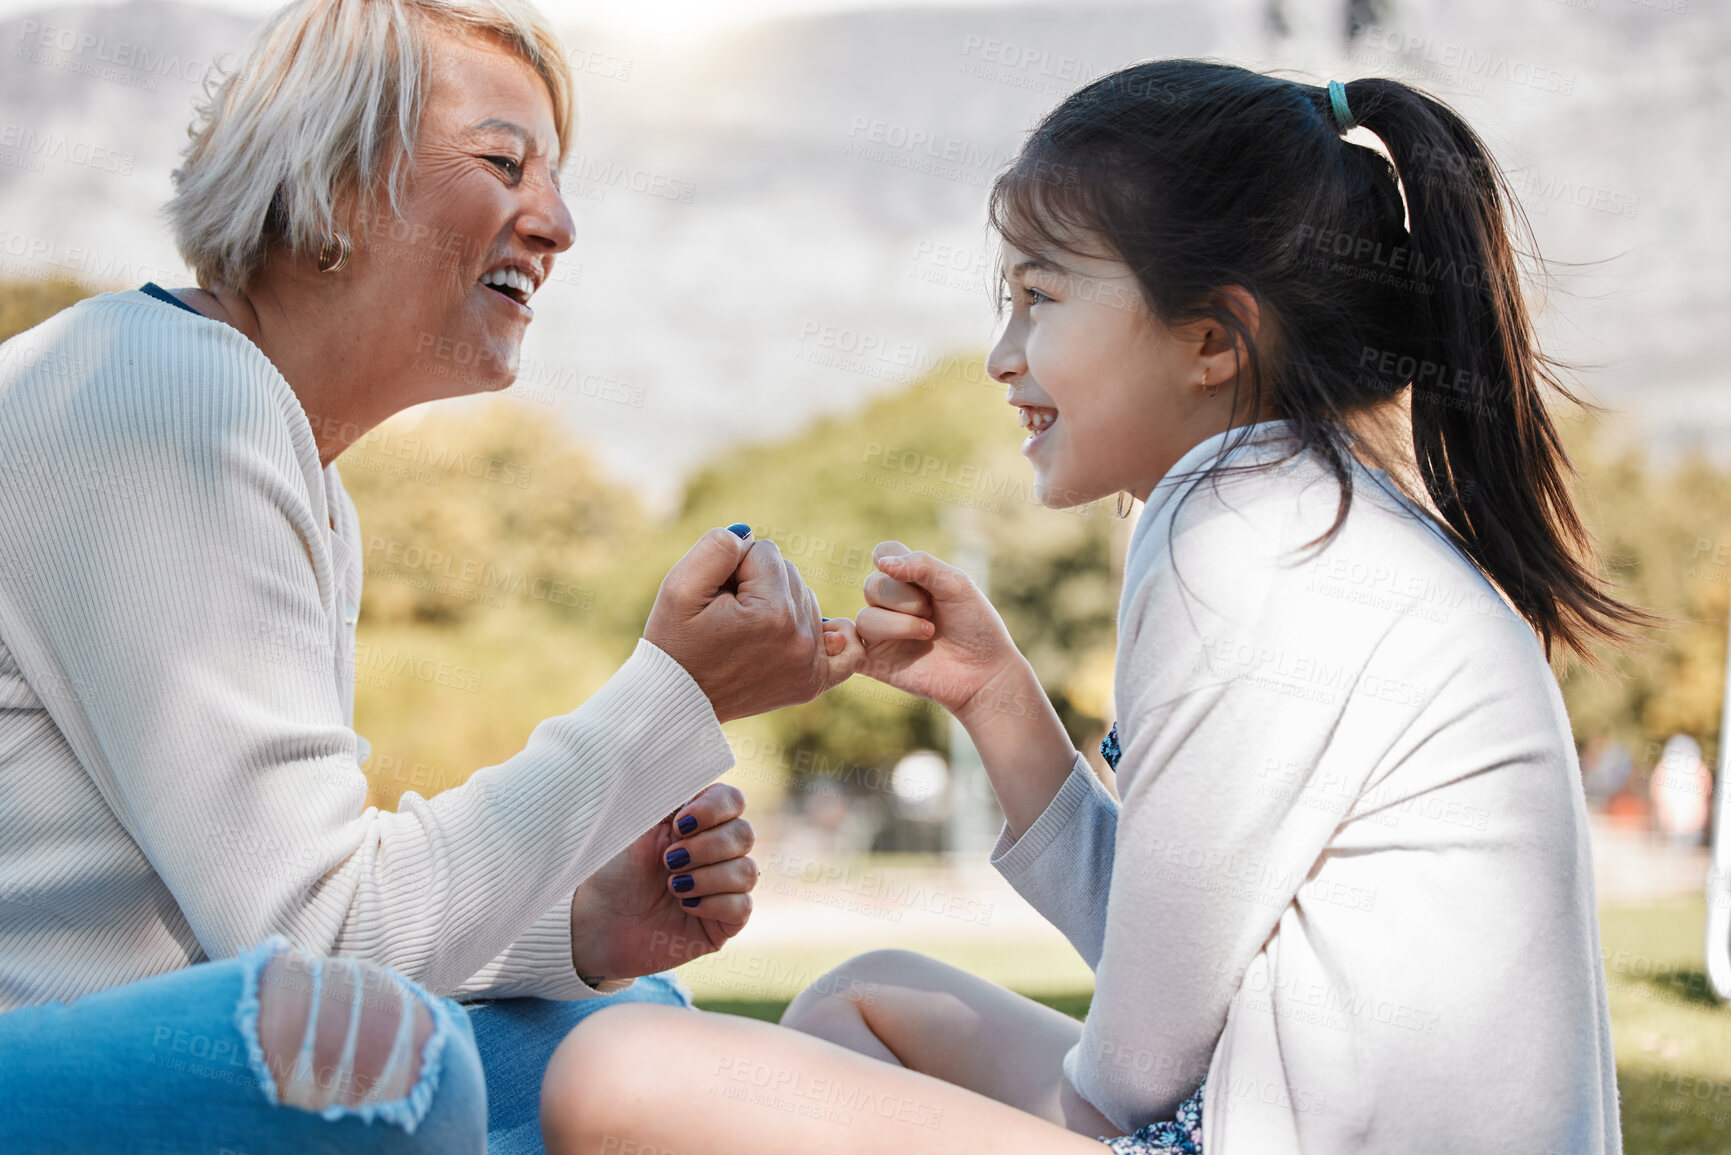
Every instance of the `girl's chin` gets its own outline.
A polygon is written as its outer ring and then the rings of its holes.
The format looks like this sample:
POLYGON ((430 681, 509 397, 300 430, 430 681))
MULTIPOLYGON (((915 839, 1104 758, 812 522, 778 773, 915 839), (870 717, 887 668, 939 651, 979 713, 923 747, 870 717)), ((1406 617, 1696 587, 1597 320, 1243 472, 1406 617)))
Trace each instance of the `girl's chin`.
POLYGON ((1067 509, 1085 505, 1104 495, 1075 489, 1064 484, 1063 480, 1049 475, 1043 471, 1036 471, 1033 487, 1033 497, 1043 506, 1050 509, 1067 509))

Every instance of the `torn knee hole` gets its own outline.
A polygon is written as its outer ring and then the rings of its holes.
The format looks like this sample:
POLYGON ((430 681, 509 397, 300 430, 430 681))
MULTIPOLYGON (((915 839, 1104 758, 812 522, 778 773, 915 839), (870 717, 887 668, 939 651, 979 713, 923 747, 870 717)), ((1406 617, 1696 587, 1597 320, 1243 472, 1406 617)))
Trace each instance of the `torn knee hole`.
POLYGON ((376 964, 350 959, 314 959, 296 952, 281 952, 271 958, 259 976, 258 1042, 282 1103, 318 1112, 332 1106, 355 1107, 405 1098, 421 1074, 421 1052, 434 1027, 427 1007, 394 972, 376 964))

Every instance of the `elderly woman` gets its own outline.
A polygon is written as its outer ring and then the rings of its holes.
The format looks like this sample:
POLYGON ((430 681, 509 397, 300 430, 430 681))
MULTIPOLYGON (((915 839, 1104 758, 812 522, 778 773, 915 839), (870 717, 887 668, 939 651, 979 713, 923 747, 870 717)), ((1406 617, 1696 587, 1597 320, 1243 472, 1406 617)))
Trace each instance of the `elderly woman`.
MULTIPOLYGON (((199 114, 168 214, 199 289, 152 286, 90 298, 20 338, 0 364, 0 1130, 0 1149, 321 1151, 539 1149, 536 1109, 546 1057, 596 997, 720 945, 746 922, 756 870, 737 791, 708 784, 732 763, 719 722, 810 698, 852 673, 863 653, 849 621, 825 623, 796 570, 742 525, 707 533, 666 577, 635 653, 589 702, 538 727, 520 754, 431 799, 406 794, 397 813, 365 807, 367 743, 352 729, 354 634, 362 571, 357 517, 332 460, 374 424, 418 402, 510 384, 534 294, 573 235, 557 176, 570 139, 569 78, 557 40, 523 0, 302 0, 276 15, 199 114), (419 355, 449 341, 478 349, 479 373, 453 378, 419 355)), ((616 997, 684 1001, 664 977, 616 997)))

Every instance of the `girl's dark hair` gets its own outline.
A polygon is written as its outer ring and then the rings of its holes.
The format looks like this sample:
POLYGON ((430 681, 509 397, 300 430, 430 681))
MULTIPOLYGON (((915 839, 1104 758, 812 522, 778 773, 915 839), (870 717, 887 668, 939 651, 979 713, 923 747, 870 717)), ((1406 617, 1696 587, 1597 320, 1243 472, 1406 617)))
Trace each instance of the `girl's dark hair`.
POLYGON ((1235 413, 1276 413, 1330 466, 1342 485, 1336 533, 1352 502, 1349 420, 1380 411, 1409 387, 1413 462, 1429 501, 1470 559, 1500 587, 1543 639, 1584 657, 1595 640, 1619 641, 1652 618, 1602 591, 1590 541, 1570 498, 1571 470, 1545 401, 1548 392, 1578 405, 1538 346, 1522 291, 1515 235, 1531 253, 1530 235, 1500 169, 1473 129, 1444 104, 1398 81, 1370 77, 1344 86, 1352 117, 1382 141, 1390 156, 1343 140, 1326 89, 1205 60, 1165 60, 1133 66, 1087 84, 1046 117, 990 193, 990 222, 1009 244, 1031 254, 1081 253, 1102 243, 1134 272, 1151 313, 1167 325, 1210 320, 1234 338, 1241 358, 1235 413), (1259 341, 1223 290, 1236 285, 1254 296, 1259 310, 1259 341))

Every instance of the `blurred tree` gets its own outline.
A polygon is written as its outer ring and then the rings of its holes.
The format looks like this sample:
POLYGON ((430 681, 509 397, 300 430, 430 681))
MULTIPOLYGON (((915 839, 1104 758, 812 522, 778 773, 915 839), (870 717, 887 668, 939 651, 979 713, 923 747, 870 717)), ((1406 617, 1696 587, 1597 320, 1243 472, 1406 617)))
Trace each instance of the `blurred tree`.
POLYGON ((68 280, 30 281, 0 280, 0 341, 4 341, 40 323, 61 310, 99 291, 68 280))
POLYGON ((1681 732, 1700 742, 1711 766, 1716 755, 1725 662, 1726 617, 1731 598, 1731 473, 1693 453, 1655 470, 1644 450, 1611 447, 1597 422, 1569 422, 1571 454, 1579 474, 1576 490, 1587 526, 1600 545, 1605 571, 1623 598, 1668 616, 1668 626, 1645 632, 1638 647, 1622 652, 1601 651, 1607 667, 1595 673, 1576 661, 1563 664, 1560 680, 1578 742, 1605 735, 1628 743, 1642 767, 1651 767, 1667 737, 1681 732))

